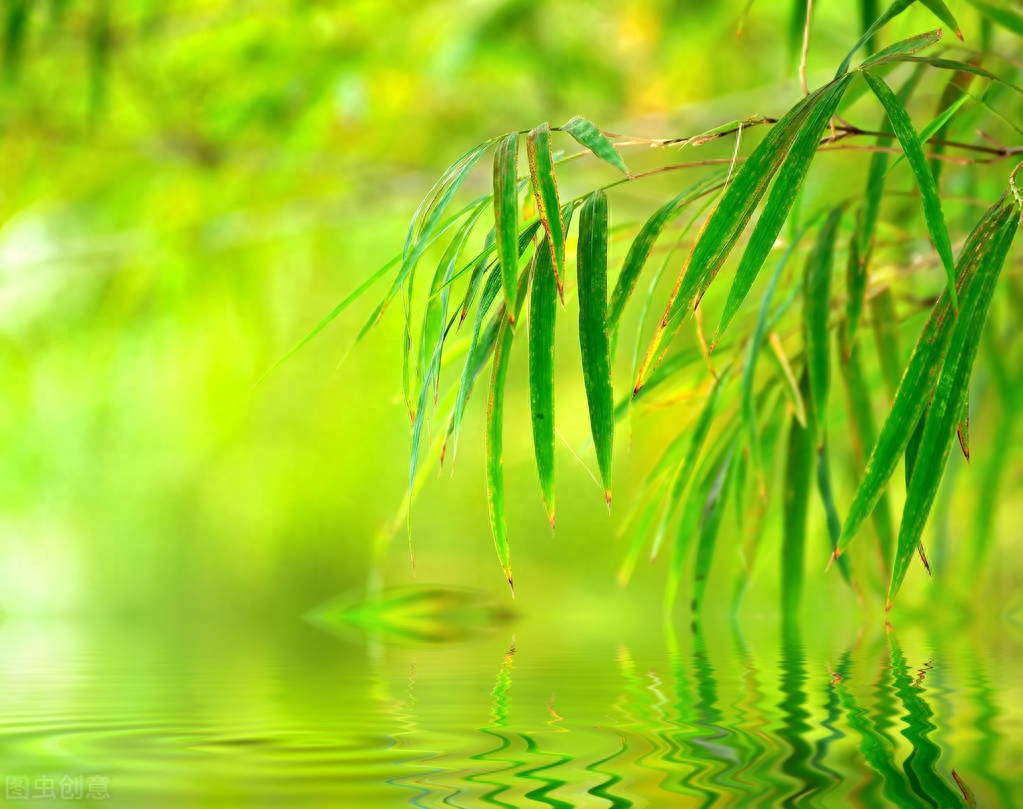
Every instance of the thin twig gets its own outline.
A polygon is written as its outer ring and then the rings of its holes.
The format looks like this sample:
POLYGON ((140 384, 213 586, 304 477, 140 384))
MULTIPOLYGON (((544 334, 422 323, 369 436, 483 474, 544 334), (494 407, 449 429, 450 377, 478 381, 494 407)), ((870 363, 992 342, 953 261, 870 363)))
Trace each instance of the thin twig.
POLYGON ((806 10, 803 35, 801 58, 799 70, 799 77, 801 86, 804 96, 808 96, 809 94, 806 76, 806 69, 808 56, 812 14, 813 4, 813 0, 806 0, 806 10))

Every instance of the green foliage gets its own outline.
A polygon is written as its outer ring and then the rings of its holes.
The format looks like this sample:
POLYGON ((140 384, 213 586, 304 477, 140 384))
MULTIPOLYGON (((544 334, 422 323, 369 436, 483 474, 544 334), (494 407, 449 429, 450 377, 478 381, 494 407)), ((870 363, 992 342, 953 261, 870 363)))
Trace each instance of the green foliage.
MULTIPOLYGON (((483 151, 497 143, 493 161, 493 229, 479 255, 456 270, 456 262, 483 208, 465 208, 423 304, 414 444, 441 371, 442 347, 475 306, 476 315, 446 432, 456 438, 474 381, 488 363, 493 365, 487 421, 487 484, 492 528, 500 562, 511 582, 502 443, 506 383, 516 314, 528 295, 530 419, 543 502, 554 526, 556 300, 578 309, 578 332, 591 438, 600 482, 610 505, 615 429, 634 409, 689 389, 691 403, 645 485, 622 578, 627 579, 646 539, 655 557, 666 535, 673 537, 666 605, 674 604, 691 540, 696 538, 692 609, 700 611, 713 561, 730 541, 743 555, 739 581, 751 575, 767 513, 780 515, 783 614, 794 618, 799 609, 806 560, 832 558, 855 590, 893 599, 917 550, 957 432, 966 453, 970 379, 998 281, 1020 218, 1020 190, 1002 161, 1020 150, 952 139, 965 116, 990 115, 992 128, 1004 127, 1021 109, 1014 76, 986 54, 971 52, 966 60, 922 52, 941 43, 942 31, 928 31, 879 49, 874 42, 885 26, 914 3, 896 0, 867 26, 830 81, 799 98, 777 118, 750 118, 693 136, 655 141, 614 137, 578 116, 556 130, 543 123, 527 132, 528 178, 518 176, 518 131, 470 149, 446 171, 414 216, 398 273, 384 302, 402 290, 411 302, 414 268, 448 225, 442 221, 451 198, 483 151), (643 339, 647 312, 657 304, 672 250, 644 294, 635 295, 641 273, 675 219, 700 198, 711 205, 683 260, 640 364, 633 363, 632 396, 614 402, 615 349, 634 298, 642 299, 637 340, 643 339), (609 223, 609 195, 647 178, 724 162, 729 164, 668 198, 640 226, 629 244, 608 300, 609 270, 626 229, 609 223), (735 135, 733 158, 670 164, 630 172, 621 153, 632 145, 701 147, 735 135), (559 195, 557 177, 573 158, 592 155, 626 175, 566 201, 559 195), (810 169, 839 150, 861 163, 866 185, 827 196, 810 169), (931 311, 910 357, 903 359, 897 342, 902 328, 897 298, 931 311), (912 112, 918 88, 951 69, 936 116, 917 128, 912 112), (900 460, 910 473, 897 543, 889 509, 900 500, 888 487, 900 460), (907 206, 893 188, 903 157, 914 180, 920 204, 907 206), (572 211, 580 205, 575 289, 566 281, 572 211), (819 493, 828 546, 809 544, 814 487, 819 493), (874 548, 853 560, 846 555, 867 520, 873 526, 874 548), (961 199, 967 187, 971 199, 1002 196, 977 222, 961 199), (452 286, 465 289, 458 319, 445 325, 452 286), (696 348, 678 348, 689 313, 695 315, 696 348), (847 409, 829 402, 832 376, 844 380, 847 409), (854 126, 849 119, 884 112, 880 130, 854 126), (718 328, 709 343, 703 332, 703 310, 718 312, 718 328), (715 280, 742 247, 727 293, 715 280), (770 374, 754 372, 765 346, 775 361, 770 374), (778 249, 783 252, 765 286, 759 272, 778 249), (741 139, 766 128, 763 138, 745 155, 741 139), (735 530, 723 528, 732 496, 738 507, 735 530), (519 258, 534 244, 531 267, 519 275, 519 258), (806 256, 802 277, 787 266, 797 253, 806 256), (874 53, 853 70, 853 60, 864 45, 874 53), (558 153, 568 136, 583 152, 558 153), (876 409, 883 400, 887 416, 878 432, 876 409), (875 377, 884 380, 891 399, 873 388, 875 377), (801 304, 801 326, 793 323, 794 304, 801 304), (503 302, 497 316, 488 312, 499 296, 503 302), (844 268, 844 284, 835 282, 836 267, 844 268), (788 440, 775 440, 783 424, 788 440), (976 81, 989 83, 974 95, 976 81)), ((981 13, 1013 32, 1013 12, 976 1, 981 13)), ((959 23, 941 0, 920 3, 959 35, 959 23)))

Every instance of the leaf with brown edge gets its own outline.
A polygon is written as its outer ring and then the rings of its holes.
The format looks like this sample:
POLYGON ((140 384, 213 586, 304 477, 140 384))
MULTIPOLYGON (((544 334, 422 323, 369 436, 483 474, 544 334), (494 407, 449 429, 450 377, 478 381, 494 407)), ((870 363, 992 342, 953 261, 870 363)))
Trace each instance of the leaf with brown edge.
POLYGON ((862 70, 898 60, 902 57, 911 55, 940 41, 942 34, 941 28, 903 40, 883 49, 861 63, 858 69, 862 70))
MULTIPOLYGON (((935 304, 902 376, 892 407, 870 456, 865 473, 849 509, 835 556, 844 551, 880 498, 899 460, 905 452, 913 430, 931 399, 952 336, 955 315, 946 289, 935 304)), ((970 235, 961 253, 958 266, 959 287, 969 286, 976 273, 985 248, 996 234, 1000 219, 1008 207, 1003 200, 987 210, 970 235)))
POLYGON ((992 235, 980 245, 975 260, 979 266, 964 285, 962 310, 952 329, 951 339, 924 428, 915 470, 907 493, 888 597, 889 606, 900 588, 912 557, 918 545, 946 465, 956 426, 964 409, 972 369, 990 304, 997 281, 1019 224, 1020 214, 1014 205, 1003 205, 996 218, 992 235))
POLYGON ((969 462, 971 457, 970 452, 969 426, 970 422, 969 412, 970 408, 969 393, 967 392, 966 399, 963 410, 963 414, 959 421, 956 431, 957 436, 962 453, 966 461, 969 462))
MULTIPOLYGON (((517 176, 518 134, 513 133, 506 136, 499 142, 495 152, 493 168, 494 211, 497 253, 505 298, 509 302, 515 301, 518 266, 518 209, 517 176)), ((510 305, 506 307, 510 320, 514 323, 514 306, 510 305)))
POLYGON ((591 430, 606 501, 610 506, 614 424, 614 406, 610 362, 610 341, 607 323, 607 287, 608 209, 606 196, 601 190, 589 195, 580 212, 577 263, 579 306, 579 334, 584 380, 591 430))
POLYGON ((663 315, 641 365, 634 386, 634 396, 642 388, 659 363, 679 328, 683 317, 692 307, 698 296, 715 276, 735 245, 805 122, 829 87, 825 87, 800 100, 772 128, 736 173, 702 228, 682 268, 663 315))
POLYGON ((561 210, 554 168, 549 123, 544 123, 530 131, 527 140, 527 153, 533 190, 540 218, 545 230, 552 259, 558 294, 563 297, 563 286, 565 259, 565 244, 566 230, 561 210))
POLYGON ((920 0, 921 5, 925 6, 929 10, 940 20, 954 32, 958 39, 962 40, 963 36, 959 25, 956 19, 943 0, 920 0))

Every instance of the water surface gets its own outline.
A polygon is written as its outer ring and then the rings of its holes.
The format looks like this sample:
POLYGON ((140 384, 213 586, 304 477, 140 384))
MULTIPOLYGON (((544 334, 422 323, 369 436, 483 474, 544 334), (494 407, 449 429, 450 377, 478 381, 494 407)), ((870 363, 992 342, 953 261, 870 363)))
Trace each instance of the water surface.
POLYGON ((1021 659, 1016 627, 938 633, 923 625, 906 630, 782 632, 775 627, 663 628, 657 619, 626 631, 567 616, 534 616, 466 628, 460 622, 426 621, 407 631, 319 625, 298 619, 259 631, 191 626, 161 632, 144 625, 111 627, 0 623, 0 773, 8 802, 17 804, 24 788, 30 805, 98 805, 130 806, 573 807, 959 807, 1013 807, 1023 802, 1023 735, 1018 668, 1021 659))

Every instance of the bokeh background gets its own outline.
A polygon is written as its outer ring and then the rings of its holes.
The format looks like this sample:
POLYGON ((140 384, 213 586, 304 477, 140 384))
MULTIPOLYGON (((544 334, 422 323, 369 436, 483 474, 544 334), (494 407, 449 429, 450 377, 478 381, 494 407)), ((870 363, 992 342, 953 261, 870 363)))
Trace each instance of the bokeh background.
MULTIPOLYGON (((401 319, 397 306, 351 354, 348 349, 382 289, 372 291, 298 355, 257 386, 258 378, 344 296, 400 250, 408 217, 437 174, 466 148, 494 134, 582 114, 608 130, 658 136, 691 134, 730 119, 780 112, 797 96, 788 3, 754 2, 738 37, 744 3, 706 0, 635 0, 626 4, 571 0, 349 0, 345 2, 12 0, 4 5, 0 106, 0 615, 148 616, 288 619, 346 592, 360 592, 372 570, 385 582, 418 581, 477 587, 507 598, 487 526, 481 450, 481 400, 474 403, 453 479, 446 473, 427 486, 414 513, 415 571, 411 571, 403 533, 382 553, 378 539, 398 511, 406 486, 409 431, 401 389, 401 319)), ((519 606, 574 594, 581 608, 608 598, 624 544, 615 536, 620 514, 608 518, 585 470, 561 453, 558 537, 549 536, 532 468, 527 430, 510 437, 507 465, 519 606)), ((847 4, 822 2, 818 11, 809 76, 823 79, 863 28, 847 4)), ((618 462, 623 507, 650 458, 641 451, 618 462)), ((664 570, 643 567, 627 599, 657 598, 664 570)), ((652 183, 615 202, 648 209, 671 185, 652 183)), ((934 27, 926 10, 912 10, 887 36, 934 27)), ((563 181, 582 190, 603 170, 592 165, 563 181)), ((560 410, 583 414, 580 384, 560 410)), ((975 13, 956 6, 968 34, 980 27, 975 13)), ((485 168, 470 178, 465 197, 489 183, 485 168)), ((846 175, 859 184, 863 165, 850 162, 846 175)), ((512 374, 520 403, 523 378, 512 374)))

